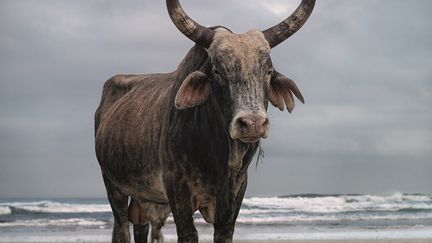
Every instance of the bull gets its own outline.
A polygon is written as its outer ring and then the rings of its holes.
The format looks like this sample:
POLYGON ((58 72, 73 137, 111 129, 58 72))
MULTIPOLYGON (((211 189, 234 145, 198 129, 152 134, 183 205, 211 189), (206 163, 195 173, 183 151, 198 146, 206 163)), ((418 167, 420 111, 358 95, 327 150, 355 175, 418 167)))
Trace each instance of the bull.
POLYGON ((174 218, 179 242, 198 242, 198 234, 194 224, 193 214, 199 210, 206 222, 214 225, 214 242, 223 243, 232 242, 235 224, 247 186, 247 169, 259 147, 259 139, 267 137, 270 125, 267 112, 269 102, 282 111, 286 108, 290 113, 294 108, 294 95, 304 104, 303 97, 295 83, 274 69, 270 55, 270 50, 287 39, 301 28, 311 14, 316 0, 303 0, 293 14, 281 23, 264 31, 254 30, 241 34, 237 34, 224 27, 203 27, 188 16, 177 0, 166 0, 169 15, 177 28, 195 44, 174 72, 165 74, 117 75, 105 82, 101 101, 95 115, 95 146, 114 220, 112 242, 130 242, 129 220, 133 223, 135 242, 162 241, 161 229, 171 212, 174 218))

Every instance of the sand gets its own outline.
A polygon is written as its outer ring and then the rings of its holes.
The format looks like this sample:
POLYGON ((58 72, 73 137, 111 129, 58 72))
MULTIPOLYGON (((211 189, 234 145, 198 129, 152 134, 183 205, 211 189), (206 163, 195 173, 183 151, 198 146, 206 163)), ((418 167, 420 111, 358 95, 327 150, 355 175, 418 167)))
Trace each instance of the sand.
MULTIPOLYGON (((386 239, 388 240, 383 239, 377 240, 373 239, 369 240, 362 239, 360 240, 274 240, 264 241, 267 243, 432 243, 432 239, 386 239)), ((236 243, 258 243, 262 241, 260 241, 233 241, 236 243)), ((204 241, 201 243, 212 243, 209 241, 204 241)), ((173 242, 168 242, 171 243, 175 243, 173 242)))
MULTIPOLYGON (((270 243, 432 243, 432 238, 430 239, 359 239, 329 240, 268 240, 264 241, 254 240, 244 240, 234 241, 234 243, 263 243, 261 242, 270 243)), ((77 241, 69 242, 61 241, 60 243, 111 243, 107 241, 106 242, 100 241, 77 241)), ((200 243, 212 243, 212 241, 200 241, 200 243)), ((176 243, 176 241, 163 241, 166 243, 176 243)), ((52 242, 38 242, 39 243, 54 243, 52 242)), ((8 243, 10 242, 5 242, 1 241, 0 243, 8 243)), ((15 243, 17 242, 12 242, 15 243)))
MULTIPOLYGON (((432 239, 390 239, 384 240, 386 239, 374 240, 375 239, 368 240, 363 239, 359 240, 269 240, 264 242, 269 243, 432 243, 432 239)), ((258 243, 263 241, 234 241, 234 243, 258 243)), ((203 243, 213 243, 210 241, 200 241, 203 243)), ((166 243, 175 243, 171 241, 166 243)))
MULTIPOLYGON (((346 239, 348 240, 277 240, 259 241, 253 240, 249 241, 244 241, 242 240, 238 241, 234 241, 234 243, 260 243, 264 242, 269 243, 432 243, 432 239, 366 239, 352 240, 346 239)), ((111 243, 109 242, 85 242, 86 243, 111 243)), ((212 243, 212 241, 200 241, 200 243, 212 243)), ((165 241, 165 243, 177 243, 174 241, 165 241)), ((80 242, 80 243, 84 243, 84 242, 80 242)))
MULTIPOLYGON (((234 241, 234 243, 260 243, 264 242, 269 243, 432 243, 432 239, 359 239, 353 240, 347 239, 345 240, 271 240, 263 241, 251 240, 246 241, 244 240, 234 241)), ((60 242, 63 243, 109 243, 111 242, 89 241, 81 241, 77 242, 60 242)), ((200 243, 212 243, 212 241, 200 241, 200 243)), ((174 241, 165 241, 165 243, 177 243, 174 241)), ((7 243, 6 241, 2 243, 7 243)), ((44 242, 39 242, 42 243, 44 242)), ((48 242, 51 243, 53 242, 48 242)))
MULTIPOLYGON (((432 243, 432 239, 372 239, 368 240, 366 239, 362 239, 360 240, 269 240, 264 242, 269 243, 432 243)), ((263 241, 261 241, 234 241, 234 243, 259 243, 263 241)), ((200 241, 200 243, 213 243, 210 241, 200 241)), ((173 241, 168 241, 165 243, 176 243, 173 241)))

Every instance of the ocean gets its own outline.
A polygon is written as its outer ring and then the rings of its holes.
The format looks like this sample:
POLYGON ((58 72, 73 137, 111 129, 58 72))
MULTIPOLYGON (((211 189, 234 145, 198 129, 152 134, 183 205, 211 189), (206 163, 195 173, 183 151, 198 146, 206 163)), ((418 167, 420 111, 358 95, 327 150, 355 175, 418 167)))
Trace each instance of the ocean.
MULTIPOLYGON (((311 194, 274 197, 257 197, 245 198, 237 221, 235 238, 244 240, 289 239, 343 239, 432 238, 432 195, 396 193, 392 195, 317 195, 311 194)), ((113 224, 113 219, 110 207, 106 199, 0 199, 0 242, 49 242, 74 241, 78 242, 89 241, 109 241, 113 224)), ((205 223, 198 212, 194 217, 201 239, 211 239, 213 234, 212 226, 205 223)), ((165 239, 169 240, 176 239, 174 222, 171 216, 163 230, 165 239)))

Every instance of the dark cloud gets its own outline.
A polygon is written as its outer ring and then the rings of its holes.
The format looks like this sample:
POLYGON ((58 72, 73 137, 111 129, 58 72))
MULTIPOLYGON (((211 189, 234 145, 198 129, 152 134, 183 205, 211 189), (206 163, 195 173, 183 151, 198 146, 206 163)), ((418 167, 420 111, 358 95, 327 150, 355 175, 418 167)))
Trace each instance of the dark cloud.
MULTIPOLYGON (((432 31, 429 26, 432 2, 427 0, 404 1, 400 0, 366 1, 342 0, 318 1, 314 14, 302 30, 288 41, 274 49, 272 55, 276 68, 296 81, 306 98, 306 105, 299 104, 292 115, 271 109, 272 128, 270 138, 264 142, 266 157, 257 170, 251 168, 249 195, 268 195, 310 192, 370 192, 377 193, 399 191, 431 193, 431 186, 432 154, 432 70, 432 31)), ((11 196, 102 196, 104 192, 101 178, 93 147, 93 114, 98 104, 104 80, 117 73, 167 72, 173 70, 192 44, 174 28, 166 12, 164 1, 101 1, 82 1, 50 0, 16 1, 8 0, 0 3, 0 181, 0 197, 11 196)), ((268 1, 183 1, 184 6, 195 19, 206 25, 224 25, 239 33, 254 28, 264 29, 280 21, 294 10, 299 1, 272 0, 268 1)))

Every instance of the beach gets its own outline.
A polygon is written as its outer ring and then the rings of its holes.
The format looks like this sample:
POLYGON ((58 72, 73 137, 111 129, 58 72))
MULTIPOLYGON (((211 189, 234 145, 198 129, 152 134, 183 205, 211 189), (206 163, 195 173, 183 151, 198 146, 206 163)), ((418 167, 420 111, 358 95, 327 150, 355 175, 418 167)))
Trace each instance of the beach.
MULTIPOLYGON (((260 243, 264 242, 269 243, 432 243, 432 238, 428 239, 368 239, 356 240, 352 239, 352 240, 348 239, 344 240, 268 240, 264 241, 252 240, 246 240, 248 241, 240 240, 238 241, 234 240, 234 243, 260 243)), ((106 241, 102 242, 98 241, 78 241, 81 243, 111 243, 110 241, 106 241)), ((200 243, 213 243, 213 241, 200 241, 200 243)), ((165 243, 175 243, 178 241, 165 241, 165 243)), ((57 242, 60 243, 78 243, 75 241, 71 242, 57 242)), ((53 243, 51 242, 37 242, 40 243, 53 243)), ((1 242, 4 243, 14 243, 12 242, 1 242)))
MULTIPOLYGON (((244 233, 244 229, 240 229, 243 233, 235 233, 234 240, 235 243, 257 243, 261 242, 274 243, 432 243, 432 228, 416 229, 380 230, 349 230, 347 231, 338 229, 328 230, 324 232, 301 231, 295 232, 281 233, 279 227, 272 231, 271 230, 261 231, 257 233, 244 233)), ((6 234, 0 234, 0 242, 3 243, 110 243, 111 235, 111 228, 99 231, 66 232, 17 232, 6 234)), ((199 236, 199 242, 206 243, 212 243, 212 230, 208 227, 203 228, 199 226, 198 230, 201 232, 199 236)), ((177 238, 173 231, 173 225, 168 225, 168 233, 164 234, 164 243, 175 243, 177 238)), ((258 228, 254 227, 252 231, 258 228)))
MULTIPOLYGON (((234 241, 234 243, 258 243, 262 242, 271 243, 431 243, 432 239, 378 239, 380 240, 374 239, 363 239, 361 240, 277 240, 259 241, 255 240, 241 241, 234 241)), ((212 243, 212 241, 201 241, 199 242, 206 243, 212 243)), ((170 241, 166 243, 175 243, 175 241, 170 241)))
MULTIPOLYGON (((237 221, 234 236, 234 242, 239 243, 255 242, 326 243, 401 243, 405 242, 432 243, 432 195, 410 194, 397 193, 392 195, 316 195, 310 194, 273 197, 255 197, 245 198, 237 221)), ((101 243, 110 242, 113 223, 113 218, 110 207, 106 199, 46 199, 0 199, 0 243, 101 243)), ((199 236, 200 242, 212 242, 213 236, 213 226, 206 223, 198 212, 194 217, 195 223, 199 236)), ((173 218, 170 216, 162 231, 166 242, 176 242, 177 237, 173 218)))

